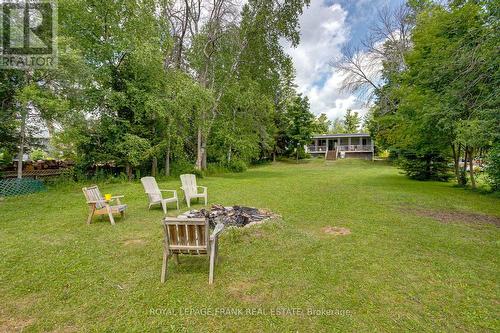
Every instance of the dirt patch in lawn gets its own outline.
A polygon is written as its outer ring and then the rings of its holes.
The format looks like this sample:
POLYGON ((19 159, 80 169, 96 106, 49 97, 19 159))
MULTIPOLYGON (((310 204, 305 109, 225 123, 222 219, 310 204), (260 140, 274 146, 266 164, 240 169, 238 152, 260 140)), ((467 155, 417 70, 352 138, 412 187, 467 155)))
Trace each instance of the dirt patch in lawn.
POLYGON ((325 227, 321 228, 321 231, 324 233, 337 236, 342 236, 351 234, 351 230, 347 228, 342 227, 338 227, 328 226, 329 227, 325 227))
POLYGON ((139 245, 147 243, 145 239, 128 239, 124 241, 124 245, 130 246, 131 245, 139 245))
POLYGON ((14 307, 9 311, 5 308, 0 307, 0 332, 21 332, 27 327, 31 325, 35 322, 35 319, 23 316, 13 314, 12 311, 19 312, 30 308, 36 303, 36 299, 31 297, 18 300, 14 304, 10 304, 14 307))
POLYGON ((230 295, 235 298, 248 303, 260 303, 265 300, 265 296, 262 294, 254 294, 250 291, 257 285, 249 281, 241 281, 233 283, 229 286, 228 290, 230 295))
POLYGON ((20 319, 11 317, 9 318, 0 318, 0 332, 21 332, 27 327, 33 324, 35 320, 27 318, 28 319, 20 319))
POLYGON ((494 225, 500 228, 500 218, 495 216, 488 215, 482 214, 465 212, 461 211, 442 211, 419 208, 408 209, 409 211, 419 216, 432 218, 440 222, 445 223, 461 223, 474 225, 489 224, 494 225))

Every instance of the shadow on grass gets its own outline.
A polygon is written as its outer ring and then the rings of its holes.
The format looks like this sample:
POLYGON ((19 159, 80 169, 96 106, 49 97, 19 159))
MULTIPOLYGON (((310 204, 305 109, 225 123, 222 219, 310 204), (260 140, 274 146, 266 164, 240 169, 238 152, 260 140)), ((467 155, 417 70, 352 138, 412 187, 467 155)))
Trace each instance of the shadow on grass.
POLYGON ((310 159, 301 159, 297 161, 296 159, 280 159, 275 162, 275 163, 280 164, 278 163, 286 164, 299 165, 303 164, 307 164, 311 163, 316 159, 312 158, 310 159))
MULTIPOLYGON (((175 263, 174 257, 169 258, 168 269, 168 278, 173 279, 177 276, 179 277, 189 275, 201 273, 206 273, 208 280, 209 268, 209 260, 208 256, 199 255, 199 256, 179 255, 179 264, 175 263)), ((220 262, 215 264, 217 266, 220 262)))
POLYGON ((241 173, 233 173, 223 174, 215 176, 211 176, 208 178, 217 178, 236 179, 240 180, 241 179, 265 179, 282 178, 286 178, 287 176, 286 174, 275 172, 263 170, 259 170, 257 166, 257 168, 252 168, 245 172, 241 173))

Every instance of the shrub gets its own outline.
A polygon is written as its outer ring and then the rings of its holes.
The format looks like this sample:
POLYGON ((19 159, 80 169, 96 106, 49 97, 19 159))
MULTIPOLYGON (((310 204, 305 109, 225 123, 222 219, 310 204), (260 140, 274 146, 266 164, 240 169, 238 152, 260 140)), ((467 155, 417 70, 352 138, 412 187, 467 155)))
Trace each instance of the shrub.
POLYGON ((0 167, 11 164, 13 159, 13 155, 9 152, 6 150, 1 150, 0 148, 0 167))
POLYGON ((51 177, 44 179, 44 182, 47 187, 52 188, 65 189, 70 188, 74 188, 75 184, 77 181, 77 173, 75 169, 71 168, 72 169, 67 169, 62 172, 62 174, 56 177, 51 177))
POLYGON ((206 174, 211 175, 220 175, 228 172, 228 169, 223 164, 219 163, 209 163, 207 167, 207 169, 206 174))
POLYGON ((382 150, 384 151, 380 151, 378 154, 378 157, 388 159, 390 155, 390 151, 388 150, 382 150))
POLYGON ((210 163, 208 166, 206 174, 211 175, 216 175, 223 174, 229 172, 238 173, 243 172, 247 170, 247 164, 242 160, 238 159, 234 159, 229 162, 210 163))
POLYGON ((490 151, 487 158, 486 172, 488 181, 491 186, 493 191, 500 191, 500 142, 496 142, 490 151))
POLYGON ((237 159, 233 159, 226 164, 228 170, 232 172, 239 173, 243 172, 247 170, 247 165, 244 161, 237 159))
POLYGON ((298 154, 298 159, 307 159, 311 158, 311 155, 305 151, 306 150, 302 147, 296 148, 297 147, 292 147, 286 151, 283 155, 291 159, 297 159, 297 152, 298 154))
POLYGON ((43 160, 45 160, 47 157, 47 155, 43 150, 39 149, 35 149, 31 151, 30 155, 30 159, 34 161, 43 160))
POLYGON ((195 169, 193 166, 192 169, 186 172, 187 173, 196 175, 197 178, 202 178, 204 177, 204 173, 201 170, 195 169))
POLYGON ((434 153, 416 154, 415 152, 402 152, 397 163, 400 168, 404 170, 405 174, 412 179, 421 180, 427 180, 448 181, 452 176, 447 159, 442 156, 442 155, 434 153))
POLYGON ((195 169, 193 162, 187 160, 181 159, 172 162, 170 166, 170 175, 174 177, 177 177, 182 174, 194 174, 199 177, 202 178, 204 174, 200 171, 195 169))
POLYGON ((459 172, 459 179, 458 184, 461 186, 466 186, 468 182, 468 177, 467 172, 462 169, 459 172))

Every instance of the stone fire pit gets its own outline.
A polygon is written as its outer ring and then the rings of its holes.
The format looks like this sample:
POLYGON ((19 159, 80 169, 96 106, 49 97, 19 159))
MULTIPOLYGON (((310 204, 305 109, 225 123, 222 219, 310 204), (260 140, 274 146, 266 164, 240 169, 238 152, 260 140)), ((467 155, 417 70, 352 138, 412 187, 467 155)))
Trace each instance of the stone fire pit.
POLYGON ((222 222, 226 226, 244 227, 250 225, 265 222, 263 221, 279 216, 265 209, 260 209, 251 207, 237 206, 232 206, 212 205, 211 209, 192 210, 179 215, 178 218, 198 218, 203 217, 208 218, 211 227, 215 227, 218 222, 222 222))

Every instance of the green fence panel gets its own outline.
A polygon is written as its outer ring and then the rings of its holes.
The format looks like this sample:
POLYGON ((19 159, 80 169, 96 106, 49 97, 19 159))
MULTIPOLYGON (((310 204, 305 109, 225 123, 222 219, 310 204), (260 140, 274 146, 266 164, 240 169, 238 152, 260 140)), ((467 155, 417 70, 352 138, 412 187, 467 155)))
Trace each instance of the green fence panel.
POLYGON ((25 178, 21 179, 14 178, 12 179, 0 179, 0 197, 13 196, 22 195, 44 191, 45 187, 42 181, 34 179, 29 178, 25 178))

